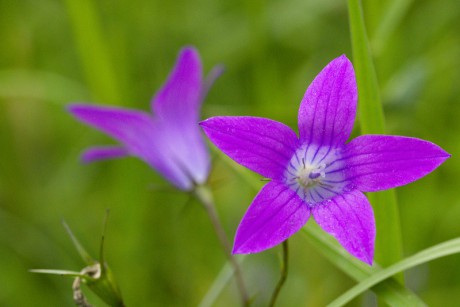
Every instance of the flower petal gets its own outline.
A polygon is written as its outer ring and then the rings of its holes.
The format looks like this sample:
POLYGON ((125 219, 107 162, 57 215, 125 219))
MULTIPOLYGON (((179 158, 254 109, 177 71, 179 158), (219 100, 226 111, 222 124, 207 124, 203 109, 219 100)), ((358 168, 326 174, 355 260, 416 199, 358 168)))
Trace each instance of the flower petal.
POLYGON ((182 127, 182 125, 197 124, 199 117, 199 112, 201 100, 202 84, 202 67, 198 52, 193 47, 186 47, 181 50, 174 68, 162 88, 157 92, 152 101, 152 107, 154 114, 172 126, 177 127, 182 127))
POLYGON ((374 135, 365 135, 356 138, 346 145, 342 158, 345 162, 346 168, 345 172, 347 180, 351 181, 354 187, 362 191, 369 192, 383 190, 407 184, 420 178, 426 175, 435 169, 447 159, 450 155, 437 145, 427 141, 415 138, 396 136, 374 135))
POLYGON ((200 123, 205 132, 210 139, 217 147, 234 160, 240 164, 268 178, 275 179, 281 179, 292 156, 297 148, 298 141, 295 132, 287 126, 281 123, 269 119, 254 117, 236 117, 224 116, 210 118, 200 123))
POLYGON ((225 69, 226 68, 222 65, 215 65, 208 74, 203 82, 203 85, 201 95, 201 102, 206 97, 209 91, 217 79, 224 73, 225 69))
POLYGON ((163 132, 157 134, 157 139, 161 139, 163 148, 168 148, 169 155, 168 159, 173 160, 175 164, 179 165, 184 171, 189 178, 193 178, 193 182, 197 184, 201 184, 205 182, 208 176, 210 167, 210 159, 208 149, 206 145, 200 128, 197 123, 182 130, 174 129, 163 122, 157 122, 156 129, 163 132))
POLYGON ((187 176, 191 177, 195 183, 203 183, 207 178, 210 166, 210 160, 208 151, 199 127, 198 126, 200 104, 213 82, 222 72, 222 68, 219 67, 213 70, 205 86, 203 83, 202 76, 202 67, 198 52, 193 47, 186 47, 181 50, 175 66, 166 82, 152 100, 152 106, 154 114, 158 119, 158 127, 162 132, 161 136, 164 146, 168 147, 173 159, 183 169, 187 172, 187 176))
POLYGON ((237 230, 233 251, 234 254, 244 254, 260 252, 276 245, 287 239, 301 228, 307 221, 310 215, 309 208, 299 197, 296 193, 283 184, 276 182, 270 182, 264 186, 255 198, 242 220, 237 230))
POLYGON ((69 106, 69 111, 79 120, 94 127, 99 130, 106 133, 123 144, 129 153, 142 159, 163 175, 168 180, 182 190, 188 190, 192 188, 193 182, 186 168, 178 161, 177 154, 177 150, 171 142, 168 133, 165 133, 169 130, 156 122, 146 113, 133 110, 112 107, 76 104, 69 106))
POLYGON ((132 152, 138 152, 143 150, 146 146, 146 142, 151 136, 151 131, 153 131, 153 119, 147 113, 129 109, 115 107, 78 104, 74 104, 69 106, 68 110, 79 120, 109 135, 124 144, 132 152))
POLYGON ((356 190, 345 194, 339 195, 312 208, 312 214, 315 220, 320 226, 324 230, 336 238, 341 245, 352 255, 364 262, 372 266, 374 252, 375 236, 375 223, 373 211, 371 206, 364 194, 356 190))
POLYGON ((84 151, 82 155, 82 162, 88 163, 101 160, 118 158, 127 156, 129 154, 128 150, 124 147, 118 146, 105 146, 103 147, 92 147, 84 151))
POLYGON ((356 113, 357 99, 357 91, 355 75, 351 62, 347 59, 345 55, 333 60, 321 71, 308 88, 304 96, 299 109, 298 119, 300 139, 304 143, 336 147, 344 144, 351 134, 356 113))

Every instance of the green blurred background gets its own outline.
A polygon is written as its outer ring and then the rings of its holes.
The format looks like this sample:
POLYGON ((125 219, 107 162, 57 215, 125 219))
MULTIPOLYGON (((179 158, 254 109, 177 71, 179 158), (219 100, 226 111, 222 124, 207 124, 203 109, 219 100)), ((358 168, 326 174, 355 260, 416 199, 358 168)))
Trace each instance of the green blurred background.
MULTIPOLYGON (((106 256, 119 282, 127 306, 197 306, 226 261, 204 210, 186 194, 173 191, 161 177, 140 161, 133 158, 83 165, 79 163, 79 154, 87 146, 113 142, 102 134, 75 121, 65 110, 66 103, 80 101, 111 104, 148 110, 150 99, 166 78, 181 47, 190 43, 199 49, 206 71, 219 62, 226 65, 227 71, 216 83, 205 102, 202 118, 218 115, 251 115, 274 118, 296 128, 297 110, 304 91, 313 78, 331 59, 344 53, 351 58, 351 51, 346 1, 281 0, 261 1, 174 0, 170 1, 0 0, 0 306, 72 306, 71 279, 58 276, 28 273, 33 268, 80 270, 84 266, 61 224, 64 218, 92 255, 97 256, 105 209, 111 209, 107 232, 106 256)), ((452 154, 451 158, 432 174, 415 183, 397 189, 405 256, 460 235, 459 161, 460 103, 460 2, 455 0, 363 1, 364 10, 386 115, 387 132, 427 139, 438 144, 452 154)), ((279 299, 279 306, 323 306, 355 283, 333 266, 299 234, 291 238, 290 274, 279 299)), ((460 300, 460 255, 434 261, 406 272, 406 284, 431 306, 456 306, 460 300)), ((228 236, 232 238, 239 221, 257 191, 215 154, 211 180, 219 212, 228 236)), ((268 251, 247 257, 242 266, 256 306, 264 306, 279 276, 280 246, 268 251)), ((235 285, 230 283, 217 300, 216 306, 235 306, 240 302, 235 285)), ((368 294, 352 302, 357 306, 375 304, 373 296, 368 294)), ((90 295, 97 306, 105 305, 90 295)))

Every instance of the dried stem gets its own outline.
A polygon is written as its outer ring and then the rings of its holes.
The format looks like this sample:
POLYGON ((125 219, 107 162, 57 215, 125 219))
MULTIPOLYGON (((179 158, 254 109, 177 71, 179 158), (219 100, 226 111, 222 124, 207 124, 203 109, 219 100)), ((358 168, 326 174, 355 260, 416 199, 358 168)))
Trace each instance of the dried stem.
POLYGON ((243 306, 249 306, 250 304, 248 295, 245 284, 243 279, 242 272, 241 268, 235 257, 231 254, 231 247, 230 243, 222 226, 219 219, 210 190, 206 187, 202 186, 197 186, 194 191, 194 194, 201 203, 206 211, 209 217, 220 242, 228 259, 234 268, 234 272, 236 281, 242 300, 243 306))
POLYGON ((281 268, 281 275, 276 287, 272 295, 271 300, 269 306, 272 307, 275 305, 276 301, 281 289, 283 286, 287 278, 288 270, 288 240, 286 240, 282 243, 283 253, 283 260, 281 268))
POLYGON ((72 286, 73 292, 73 298, 76 305, 76 306, 81 307, 92 307, 92 306, 86 299, 81 289, 81 279, 80 277, 76 277, 74 281, 72 286))

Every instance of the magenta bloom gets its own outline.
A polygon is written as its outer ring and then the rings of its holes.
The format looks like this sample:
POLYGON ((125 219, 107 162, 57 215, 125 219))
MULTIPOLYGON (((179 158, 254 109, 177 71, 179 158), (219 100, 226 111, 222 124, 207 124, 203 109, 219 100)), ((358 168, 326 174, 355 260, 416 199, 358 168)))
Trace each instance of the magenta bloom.
POLYGON ((236 235, 233 252, 243 254, 259 252, 277 245, 298 231, 307 221, 311 214, 321 228, 336 238, 350 254, 369 264, 373 261, 375 235, 375 222, 372 207, 363 193, 383 190, 407 184, 424 176, 440 165, 450 155, 437 145, 420 139, 397 136, 375 135, 362 135, 345 144, 351 133, 357 108, 357 88, 352 64, 345 56, 341 56, 327 65, 308 88, 301 103, 298 116, 299 136, 288 126, 269 119, 253 117, 214 117, 204 121, 200 124, 211 141, 220 149, 235 161, 267 178, 271 179, 257 195, 240 223, 236 235))
POLYGON ((181 50, 175 67, 166 82, 153 98, 151 105, 154 115, 145 112, 117 107, 97 106, 85 104, 74 104, 69 107, 69 111, 79 120, 109 135, 121 143, 119 146, 93 147, 84 152, 82 157, 85 162, 126 156, 131 155, 142 159, 174 185, 181 190, 190 190, 197 184, 203 183, 207 178, 210 165, 209 155, 198 125, 201 103, 210 85, 218 74, 216 71, 206 83, 202 78, 202 68, 198 53, 194 48, 188 47, 181 50))

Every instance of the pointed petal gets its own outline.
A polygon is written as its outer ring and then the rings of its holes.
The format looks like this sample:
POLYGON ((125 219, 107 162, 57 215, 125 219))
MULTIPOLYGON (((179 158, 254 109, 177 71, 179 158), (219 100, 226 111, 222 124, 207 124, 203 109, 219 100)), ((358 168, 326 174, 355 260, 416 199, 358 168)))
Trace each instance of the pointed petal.
POLYGON ((349 253, 367 264, 372 265, 374 252, 375 234, 375 223, 373 211, 371 206, 364 194, 356 190, 346 194, 340 195, 313 207, 312 214, 315 220, 320 226, 324 230, 336 238, 338 241, 349 253))
POLYGON ((201 62, 197 50, 192 47, 185 47, 180 52, 176 64, 166 82, 156 94, 152 101, 152 106, 154 114, 158 120, 158 128, 162 131, 162 136, 164 146, 169 148, 172 155, 169 159, 174 159, 194 182, 200 184, 206 181, 209 172, 210 164, 209 154, 198 124, 200 105, 202 100, 214 81, 221 74, 221 69, 217 68, 212 71, 210 79, 206 82, 206 89, 203 88, 202 71, 201 62))
POLYGON ((176 64, 166 82, 153 98, 152 103, 153 112, 157 117, 174 126, 181 126, 184 124, 197 123, 199 119, 199 110, 201 101, 202 81, 202 70, 201 63, 198 52, 193 47, 186 47, 180 51, 176 64))
POLYGON ((157 138, 162 139, 163 148, 169 148, 168 151, 170 155, 169 159, 171 159, 184 170, 186 174, 189 178, 193 178, 193 182, 197 184, 201 184, 205 182, 208 176, 210 167, 210 159, 208 150, 199 125, 196 123, 183 129, 176 129, 162 122, 157 122, 157 127, 158 131, 162 131, 161 135, 157 136, 157 138))
POLYGON ((265 177, 273 179, 279 179, 283 178, 287 165, 295 151, 297 147, 297 137, 294 131, 284 124, 271 120, 263 118, 251 117, 236 117, 225 116, 210 118, 200 123, 205 132, 212 142, 221 150, 231 158, 240 164, 260 174, 265 177))
POLYGON ((193 183, 189 175, 181 164, 177 162, 176 150, 167 133, 168 130, 157 123, 146 113, 133 110, 111 107, 75 104, 69 107, 69 111, 79 120, 111 136, 123 144, 129 153, 142 159, 163 175, 168 180, 182 190, 188 190, 192 187, 193 183))
POLYGON ((84 151, 81 157, 83 162, 88 163, 101 160, 118 158, 127 156, 129 153, 125 147, 117 146, 106 146, 102 147, 92 147, 84 151))
POLYGON ((321 71, 308 88, 300 105, 298 117, 300 140, 309 144, 314 144, 335 147, 339 145, 343 145, 349 137, 352 130, 356 112, 357 100, 357 89, 355 76, 352 64, 343 54, 342 56, 333 60, 321 71))
POLYGON ((202 90, 201 95, 201 102, 205 98, 216 80, 224 73, 225 69, 226 68, 222 65, 217 65, 212 68, 212 69, 208 74, 205 79, 204 81, 202 90))
POLYGON ((124 144, 132 151, 141 151, 146 146, 146 142, 151 136, 150 134, 153 129, 153 119, 146 113, 134 110, 115 107, 101 106, 78 104, 69 105, 68 111, 79 120, 109 135, 124 144))
POLYGON ((298 231, 308 220, 310 213, 309 207, 299 197, 295 192, 287 187, 283 184, 276 182, 270 182, 264 186, 255 198, 242 220, 237 230, 233 251, 234 254, 244 254, 260 252, 276 245, 285 240, 298 231))
POLYGON ((450 155, 437 145, 427 141, 415 138, 396 136, 374 135, 365 135, 356 138, 346 145, 343 154, 344 164, 347 168, 345 174, 347 180, 351 181, 354 187, 362 191, 370 192, 388 189, 407 184, 420 178, 426 175, 435 169, 447 159, 450 155))

